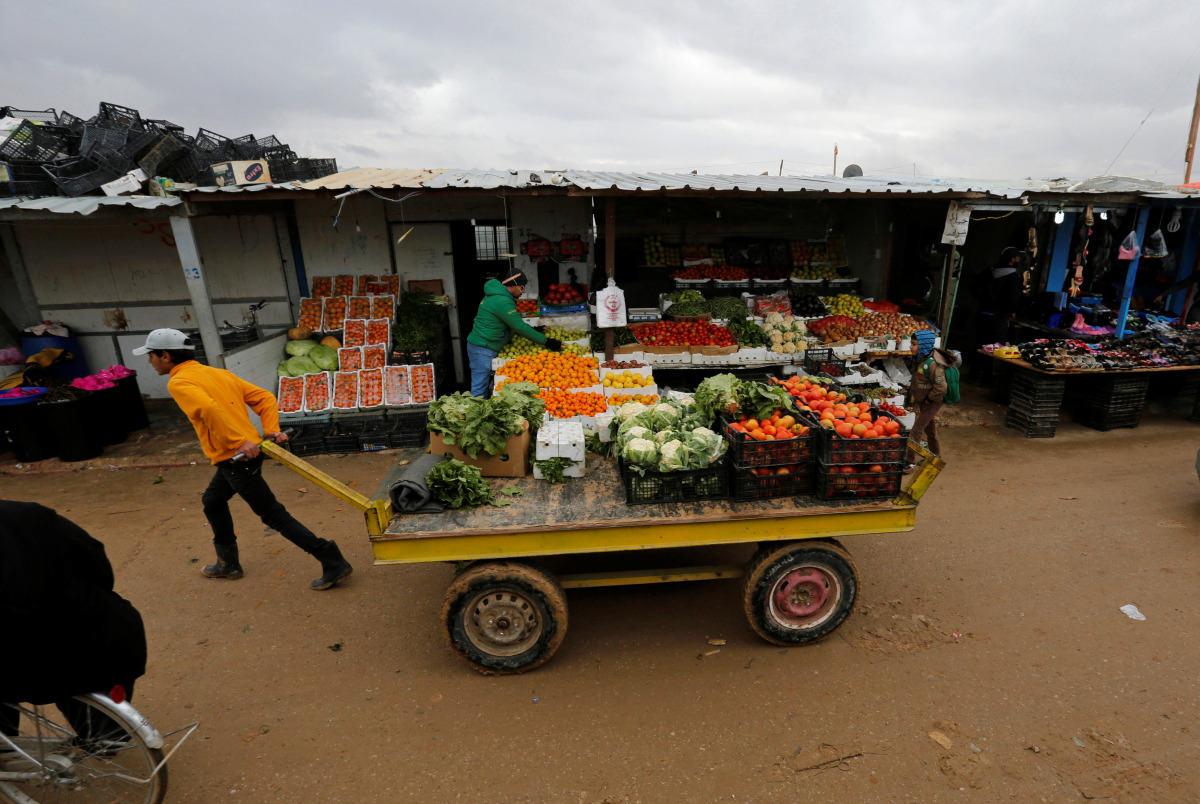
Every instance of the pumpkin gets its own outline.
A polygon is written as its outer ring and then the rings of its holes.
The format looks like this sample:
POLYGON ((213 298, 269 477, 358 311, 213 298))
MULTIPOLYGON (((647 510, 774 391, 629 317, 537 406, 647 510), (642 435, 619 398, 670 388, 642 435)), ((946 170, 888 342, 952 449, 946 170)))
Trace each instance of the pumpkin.
POLYGON ((339 340, 332 336, 326 336, 320 343, 320 345, 336 350, 341 348, 341 344, 339 340))
POLYGON ((287 337, 291 340, 303 340, 310 339, 313 334, 313 330, 305 326, 297 326, 288 330, 287 337))

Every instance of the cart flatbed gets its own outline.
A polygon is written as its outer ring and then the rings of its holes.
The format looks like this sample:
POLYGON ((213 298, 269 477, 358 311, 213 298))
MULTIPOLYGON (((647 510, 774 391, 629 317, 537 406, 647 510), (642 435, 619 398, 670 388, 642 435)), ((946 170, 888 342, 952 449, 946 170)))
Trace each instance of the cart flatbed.
POLYGON ((904 492, 898 498, 867 501, 826 502, 807 497, 773 498, 746 502, 714 501, 626 505, 622 491, 623 485, 614 461, 594 459, 586 476, 557 485, 529 477, 498 480, 497 487, 521 489, 521 496, 498 496, 513 503, 504 507, 482 506, 468 510, 394 516, 384 532, 370 536, 377 564, 457 561, 803 539, 870 533, 903 532, 913 529, 917 498, 932 479, 924 472, 911 476, 904 492))

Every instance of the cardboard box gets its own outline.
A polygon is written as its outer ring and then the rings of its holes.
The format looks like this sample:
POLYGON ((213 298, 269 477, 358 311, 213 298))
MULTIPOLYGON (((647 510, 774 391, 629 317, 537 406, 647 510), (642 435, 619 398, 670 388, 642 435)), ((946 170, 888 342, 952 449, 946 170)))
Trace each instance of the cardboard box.
POLYGON ((255 184, 270 184, 271 180, 269 168, 265 160, 251 160, 249 161, 232 161, 213 164, 211 169, 218 186, 241 186, 255 184))
POLYGON ((445 444, 442 434, 430 432, 430 453, 436 455, 448 455, 468 465, 479 467, 484 477, 524 477, 530 472, 529 458, 530 434, 527 422, 521 435, 511 437, 500 454, 493 456, 480 455, 479 459, 473 459, 463 453, 458 447, 445 444))
POLYGON ((737 345, 731 345, 727 346, 706 346, 700 347, 700 353, 707 356, 722 355, 731 355, 737 352, 739 348, 737 345))

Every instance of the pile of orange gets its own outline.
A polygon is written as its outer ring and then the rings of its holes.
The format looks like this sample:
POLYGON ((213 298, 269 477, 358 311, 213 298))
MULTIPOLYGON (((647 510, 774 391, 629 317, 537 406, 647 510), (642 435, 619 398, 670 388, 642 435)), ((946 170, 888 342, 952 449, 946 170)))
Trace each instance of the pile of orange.
POLYGON ((765 417, 760 421, 756 419, 742 416, 740 421, 731 423, 730 428, 758 441, 786 440, 807 435, 809 428, 802 423, 797 422, 795 417, 780 410, 776 410, 771 417, 765 417))
POLYGON ((559 389, 545 388, 540 391, 538 395, 545 403, 547 413, 553 418, 566 419, 577 415, 586 416, 594 416, 607 410, 607 400, 603 393, 581 392, 572 392, 559 389))
POLYGON ((543 352, 533 355, 523 355, 506 362, 501 370, 509 382, 532 382, 543 388, 569 389, 591 387, 599 384, 598 372, 598 362, 595 358, 563 353, 543 352))

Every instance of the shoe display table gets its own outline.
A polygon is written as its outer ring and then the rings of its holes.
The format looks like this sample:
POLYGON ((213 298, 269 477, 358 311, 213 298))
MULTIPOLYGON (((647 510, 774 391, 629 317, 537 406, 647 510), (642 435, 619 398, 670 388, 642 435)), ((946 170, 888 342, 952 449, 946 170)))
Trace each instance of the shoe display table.
MULTIPOLYGON (((1114 370, 1072 370, 1050 371, 1035 367, 1022 359, 1004 358, 979 350, 996 361, 991 399, 1008 406, 1006 424, 1021 431, 1029 438, 1054 437, 1063 403, 1067 402, 1077 422, 1101 431, 1139 426, 1151 375, 1166 372, 1200 372, 1200 366, 1145 367, 1114 370)), ((1200 396, 1197 405, 1200 410, 1200 396)))

